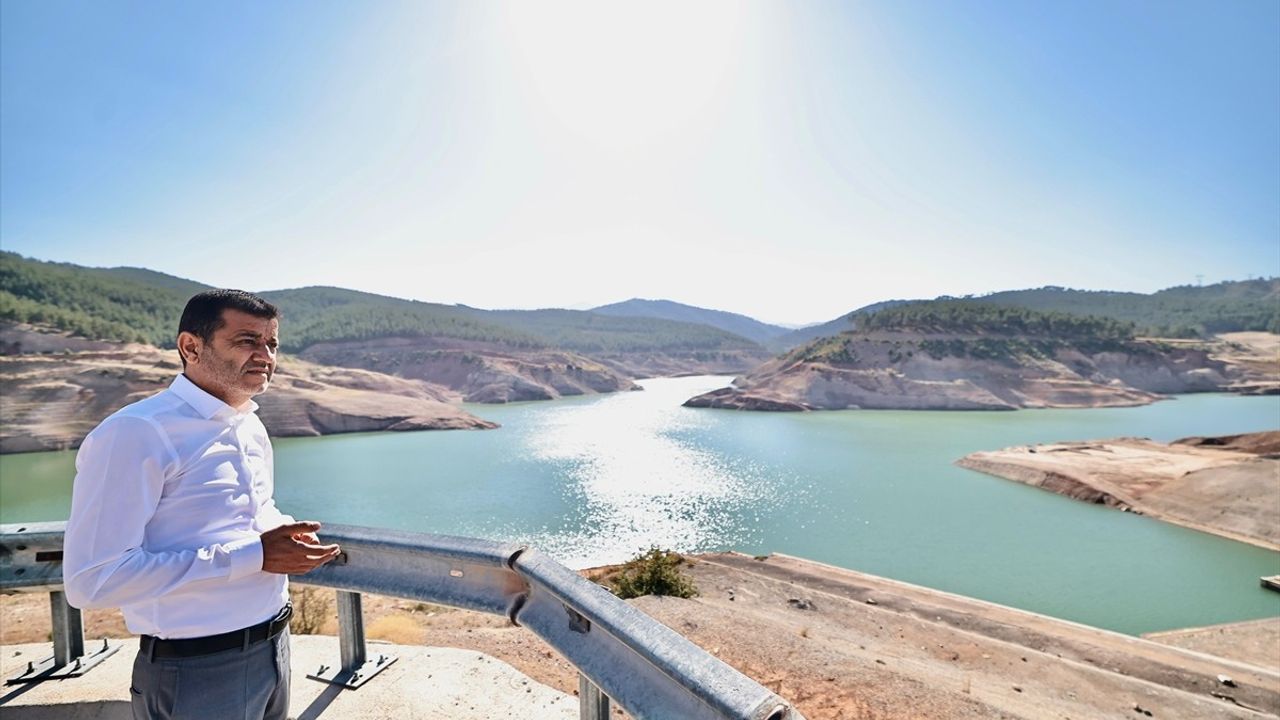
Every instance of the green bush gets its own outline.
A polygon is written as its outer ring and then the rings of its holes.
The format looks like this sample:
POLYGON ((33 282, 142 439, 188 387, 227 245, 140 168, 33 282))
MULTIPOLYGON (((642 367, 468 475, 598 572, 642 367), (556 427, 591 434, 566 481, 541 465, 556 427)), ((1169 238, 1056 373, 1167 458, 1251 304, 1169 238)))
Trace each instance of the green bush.
POLYGON ((626 599, 647 595, 668 596, 687 598, 697 595, 697 589, 689 578, 682 574, 679 566, 685 561, 681 556, 673 551, 663 550, 655 546, 624 564, 619 573, 612 581, 612 590, 619 598, 626 599))

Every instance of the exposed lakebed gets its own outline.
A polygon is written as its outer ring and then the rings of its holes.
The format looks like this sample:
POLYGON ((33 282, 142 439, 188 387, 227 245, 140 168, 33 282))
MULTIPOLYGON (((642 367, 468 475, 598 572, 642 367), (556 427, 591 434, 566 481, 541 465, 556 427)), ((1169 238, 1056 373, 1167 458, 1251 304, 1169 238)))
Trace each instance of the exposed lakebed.
MULTIPOLYGON (((529 542, 576 566, 616 562, 651 544, 691 551, 734 549, 750 553, 782 552, 1130 633, 1280 615, 1280 596, 1258 588, 1258 576, 1280 573, 1280 554, 1099 506, 1093 506, 951 465, 968 452, 1030 443, 1130 435, 1162 440, 1280 428, 1280 398, 1191 394, 1144 407, 1010 412, 856 411, 775 414, 684 408, 684 399, 726 384, 728 377, 696 377, 642 381, 646 391, 503 406, 468 406, 468 410, 503 427, 485 432, 380 433, 276 440, 277 498, 283 509, 302 518, 529 542)), ((5 522, 62 519, 68 511, 73 452, 0 456, 0 517, 5 522)))

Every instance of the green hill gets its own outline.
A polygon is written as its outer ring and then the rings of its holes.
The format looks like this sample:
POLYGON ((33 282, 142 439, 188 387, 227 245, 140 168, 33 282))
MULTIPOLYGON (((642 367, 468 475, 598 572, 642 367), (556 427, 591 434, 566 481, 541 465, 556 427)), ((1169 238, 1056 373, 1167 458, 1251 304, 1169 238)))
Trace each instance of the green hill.
POLYGON ((297 289, 261 292, 263 297, 278 306, 287 324, 287 332, 283 333, 282 345, 287 352, 297 352, 319 342, 363 340, 381 337, 436 337, 498 344, 513 348, 526 349, 544 347, 547 343, 534 335, 501 323, 487 322, 469 308, 407 300, 333 287, 309 287, 297 289))
POLYGON ((797 347, 814 341, 820 338, 834 336, 854 329, 858 318, 884 309, 911 302, 907 300, 888 300, 864 306, 828 322, 799 328, 777 338, 771 343, 771 347, 784 349, 797 347))
MULTIPOLYGON (((261 292, 262 296, 279 306, 288 326, 281 343, 285 352, 298 352, 318 342, 363 340, 381 337, 432 337, 494 344, 513 349, 558 348, 586 352, 657 352, 759 349, 753 342, 719 329, 697 324, 650 318, 614 317, 570 310, 493 311, 401 299, 333 287, 311 287, 261 292)), ((3 251, 0 255, 0 318, 52 326, 92 339, 142 342, 173 348, 176 326, 187 297, 210 286, 140 268, 87 268, 70 264, 39 261, 3 251)))
POLYGON ((988 360, 1012 360, 1023 357, 1052 357, 1059 349, 1072 348, 1091 354, 1106 351, 1150 353, 1158 347, 1135 342, 1135 329, 1132 323, 1105 318, 1039 311, 953 299, 915 302, 888 307, 859 317, 857 330, 817 339, 788 353, 783 362, 819 362, 839 364, 855 364, 860 361, 858 340, 869 338, 880 344, 892 343, 888 358, 890 362, 900 362, 917 349, 935 358, 954 357, 988 360), (874 337, 882 333, 905 334, 905 338, 896 340, 874 337))
POLYGON ((1069 346, 1092 353, 1110 350, 1126 350, 1136 336, 1133 323, 1101 317, 1055 312, 1043 312, 1024 308, 958 300, 938 300, 894 306, 868 315, 860 321, 860 329, 865 332, 889 330, 948 337, 922 340, 921 347, 934 356, 950 355, 983 358, 998 358, 1021 354, 1048 356, 1056 349, 1069 346))
POLYGON ((184 283, 199 290, 207 287, 154 272, 125 268, 107 270, 31 260, 10 252, 0 252, 0 319, 53 326, 87 338, 129 342, 144 342, 163 347, 173 347, 176 324, 190 291, 177 289, 184 283))
POLYGON ((1082 315, 1093 315, 1134 323, 1140 334, 1165 337, 1206 337, 1217 333, 1239 331, 1264 331, 1280 333, 1280 278, 1231 281, 1207 286, 1178 286, 1150 294, 1074 290, 1058 287, 999 292, 973 299, 982 303, 1082 315))
MULTIPOLYGON (((865 306, 829 322, 797 330, 774 341, 775 346, 794 347, 861 327, 859 319, 891 307, 946 302, 967 303, 1016 308, 1081 317, 1091 316, 1131 323, 1137 335, 1176 338, 1205 338, 1218 333, 1241 331, 1261 331, 1280 333, 1280 278, 1230 281, 1207 286, 1179 286, 1148 294, 1126 292, 1077 290, 1053 286, 1031 289, 995 292, 983 296, 959 298, 944 296, 931 300, 904 301, 892 300, 865 306)), ((887 322, 894 316, 888 315, 879 322, 887 322)))
POLYGON ((1027 308, 961 300, 936 300, 904 304, 880 310, 867 315, 859 323, 860 329, 868 331, 883 330, 897 330, 930 334, 1000 335, 1044 338, 1129 340, 1134 338, 1135 330, 1133 323, 1101 317, 1031 310, 1027 308))
POLYGON ((521 328, 543 339, 552 346, 586 353, 599 352, 685 352, 739 350, 760 350, 759 345, 747 339, 721 329, 694 323, 645 317, 613 317, 592 312, 557 309, 527 311, 515 310, 480 311, 488 321, 521 328))

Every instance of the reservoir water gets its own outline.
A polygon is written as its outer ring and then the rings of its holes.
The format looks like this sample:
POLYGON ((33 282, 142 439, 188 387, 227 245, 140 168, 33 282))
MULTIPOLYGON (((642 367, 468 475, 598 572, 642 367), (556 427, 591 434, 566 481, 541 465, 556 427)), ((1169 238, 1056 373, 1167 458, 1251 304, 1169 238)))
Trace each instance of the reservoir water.
MULTIPOLYGON (((1000 412, 851 411, 803 413, 762 413, 682 408, 685 398, 727 384, 729 377, 643 380, 644 392, 499 406, 468 406, 474 414, 503 424, 499 430, 344 435, 276 440, 277 503, 298 518, 511 540, 535 545, 576 568, 620 561, 651 545, 690 551, 734 549, 752 554, 782 552, 1129 633, 1280 615, 1280 595, 1259 588, 1258 577, 1280 573, 1279 553, 1067 498, 953 466, 953 461, 969 452, 1029 443, 1130 436, 1162 440, 1280 428, 1280 397, 1189 395, 1139 408, 1000 412)), ((0 522, 62 520, 68 512, 74 452, 0 456, 0 522)))

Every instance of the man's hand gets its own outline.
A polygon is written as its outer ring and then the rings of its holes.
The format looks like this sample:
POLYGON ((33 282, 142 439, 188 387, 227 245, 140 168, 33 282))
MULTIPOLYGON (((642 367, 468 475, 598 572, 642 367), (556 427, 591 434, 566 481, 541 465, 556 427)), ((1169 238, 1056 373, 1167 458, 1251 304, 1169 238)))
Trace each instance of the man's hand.
POLYGON ((340 553, 338 544, 321 545, 314 533, 321 528, 320 522, 304 521, 280 526, 261 534, 263 553, 263 571, 280 574, 303 574, 332 560, 340 553))

